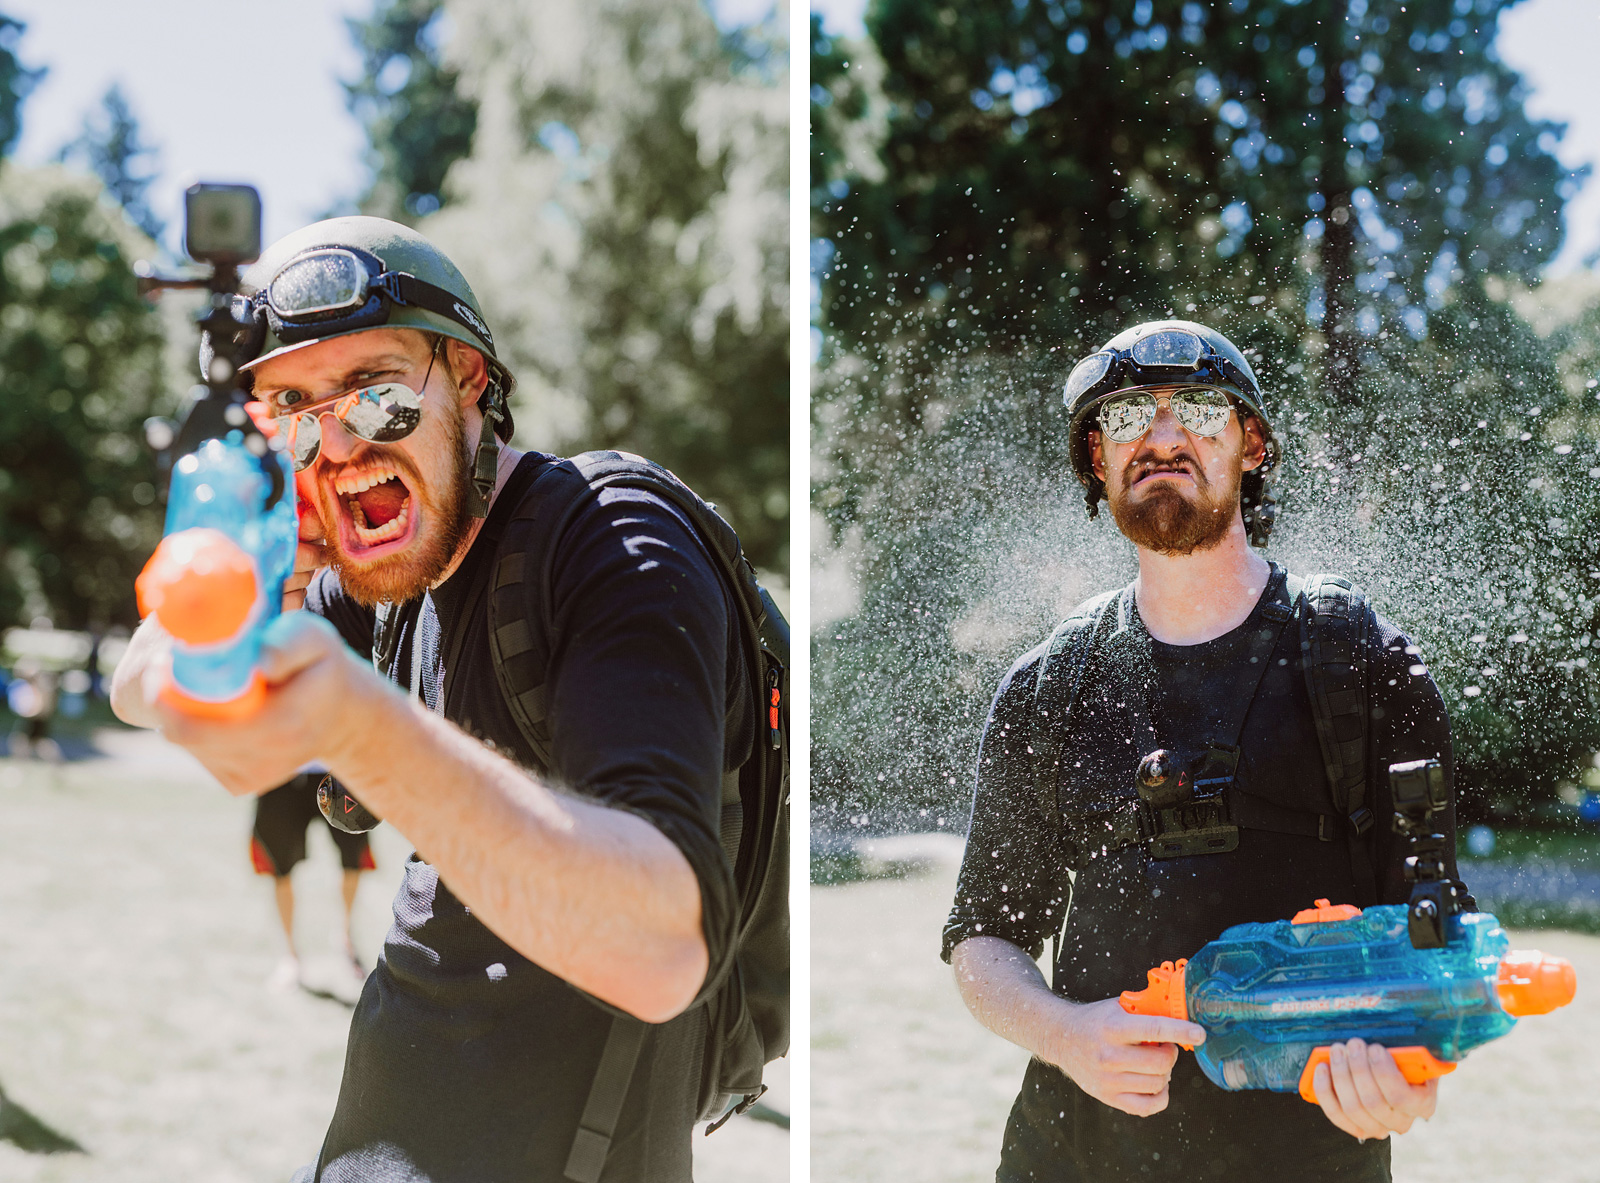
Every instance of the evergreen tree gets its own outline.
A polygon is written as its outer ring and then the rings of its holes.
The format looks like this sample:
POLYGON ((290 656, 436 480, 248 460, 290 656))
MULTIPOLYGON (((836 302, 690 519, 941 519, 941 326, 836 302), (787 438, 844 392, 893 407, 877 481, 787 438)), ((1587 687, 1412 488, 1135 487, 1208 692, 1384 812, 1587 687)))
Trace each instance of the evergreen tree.
POLYGON ((1492 52, 1496 17, 1508 0, 1230 0, 1029 0, 1003 5, 874 0, 866 24, 886 69, 883 88, 891 109, 881 180, 862 179, 818 211, 840 263, 827 280, 827 327, 852 343, 904 332, 911 317, 959 321, 968 340, 1011 351, 1025 342, 1103 340, 1130 311, 1196 303, 1198 310, 1255 296, 1287 310, 1292 341, 1334 320, 1332 385, 1343 400, 1353 401, 1355 324, 1392 311, 1415 325, 1456 274, 1532 277, 1558 246, 1560 206, 1572 183, 1552 155, 1561 128, 1527 118, 1521 81, 1492 52), (901 311, 887 318, 883 301, 850 300, 857 289, 892 299, 901 311))
POLYGON ((363 211, 408 222, 437 210, 446 199, 444 182, 451 165, 470 151, 477 120, 476 103, 460 94, 457 72, 442 62, 444 7, 440 0, 377 0, 372 16, 346 22, 363 58, 361 79, 345 85, 348 106, 366 130, 375 180, 361 204, 363 211))
POLYGON ((164 384, 160 315, 137 295, 132 260, 149 257, 154 247, 104 202, 100 182, 53 167, 28 171, 7 163, 0 171, 0 369, 7 393, 0 401, 0 625, 23 623, 42 611, 60 627, 137 623, 132 583, 162 532, 154 458, 144 444, 141 424, 147 416, 171 411, 173 401, 164 384))
POLYGON ((103 97, 100 112, 87 118, 82 136, 62 148, 58 158, 62 162, 83 164, 100 179, 108 195, 118 203, 137 227, 152 240, 159 240, 164 230, 163 224, 149 206, 146 193, 158 174, 154 164, 156 149, 144 142, 136 119, 118 84, 113 84, 103 97))

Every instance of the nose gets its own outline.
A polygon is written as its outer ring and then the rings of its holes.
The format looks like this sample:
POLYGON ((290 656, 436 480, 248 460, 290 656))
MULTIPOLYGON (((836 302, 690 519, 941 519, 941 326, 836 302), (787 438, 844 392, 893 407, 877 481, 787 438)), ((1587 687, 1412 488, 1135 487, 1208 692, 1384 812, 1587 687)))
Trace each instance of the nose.
POLYGON ((348 461, 361 441, 351 433, 331 410, 320 412, 319 419, 321 431, 320 456, 334 463, 348 461))
POLYGON ((1157 404, 1157 412, 1143 439, 1144 446, 1161 453, 1174 453, 1187 446, 1188 437, 1172 410, 1169 398, 1162 397, 1157 404))

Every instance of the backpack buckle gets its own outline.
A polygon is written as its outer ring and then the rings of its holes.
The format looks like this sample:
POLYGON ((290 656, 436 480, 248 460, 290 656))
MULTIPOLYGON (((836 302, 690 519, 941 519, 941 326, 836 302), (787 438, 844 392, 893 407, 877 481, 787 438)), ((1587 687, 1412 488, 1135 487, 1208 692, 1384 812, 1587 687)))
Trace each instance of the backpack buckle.
POLYGON ((704 1135, 708 1136, 716 1130, 720 1128, 735 1115, 741 1115, 748 1111, 768 1090, 768 1086, 763 1082, 757 1092, 744 1095, 740 1101, 732 1106, 706 1128, 704 1135))

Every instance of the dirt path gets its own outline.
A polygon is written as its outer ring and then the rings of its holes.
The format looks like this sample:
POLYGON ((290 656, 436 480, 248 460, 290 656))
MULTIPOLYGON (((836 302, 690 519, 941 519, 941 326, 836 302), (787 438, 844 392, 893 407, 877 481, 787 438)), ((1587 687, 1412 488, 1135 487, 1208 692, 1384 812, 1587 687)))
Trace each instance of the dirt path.
MULTIPOLYGON (((913 1180, 917 1183, 980 1183, 994 1177, 1003 1126, 1027 1061, 1024 1053, 982 1029, 967 1013, 938 954, 939 935, 954 887, 953 866, 915 877, 812 889, 813 1178, 832 1182, 913 1180)), ((1442 1086, 1439 1115, 1394 1142, 1394 1178, 1402 1183, 1451 1183, 1500 1177, 1537 1177, 1544 1183, 1592 1183, 1600 1173, 1600 938, 1563 932, 1513 933, 1513 945, 1542 948, 1571 958, 1581 983, 1575 1004, 1551 1015, 1525 1020, 1511 1036, 1476 1051, 1442 1086)))
MULTIPOLYGON (((299 992, 272 993, 264 985, 281 946, 269 886, 250 872, 247 849, 252 804, 230 798, 190 758, 152 735, 123 731, 96 735, 100 756, 55 767, 0 758, 0 1178, 10 1183, 280 1183, 316 1153, 337 1093, 350 1014, 343 1005, 299 992), (84 1146, 89 1153, 29 1154, 7 1138, 20 1111, 84 1146)), ((695 1139, 700 1183, 787 1180, 788 1134, 741 1117, 709 1139, 695 1139)), ((300 939, 312 974, 331 976, 338 943, 338 866, 331 840, 314 834, 310 859, 295 872, 300 939)), ((357 906, 356 945, 369 966, 380 947, 408 844, 388 826, 373 832, 379 871, 364 880, 357 906)), ((788 1112, 787 1072, 778 1072, 776 1107, 788 1112)))

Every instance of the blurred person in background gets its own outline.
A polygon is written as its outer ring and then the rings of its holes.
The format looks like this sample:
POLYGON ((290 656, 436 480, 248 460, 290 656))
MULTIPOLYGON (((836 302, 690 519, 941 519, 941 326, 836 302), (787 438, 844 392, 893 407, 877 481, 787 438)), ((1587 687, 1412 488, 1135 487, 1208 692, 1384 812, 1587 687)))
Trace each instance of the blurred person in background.
POLYGON ((550 555, 549 602, 525 608, 530 643, 548 658, 538 702, 549 750, 541 759, 500 693, 486 620, 497 540, 550 456, 511 449, 510 382, 466 278, 426 239, 397 223, 361 216, 317 223, 271 246, 244 279, 270 313, 271 331, 248 370, 255 395, 279 415, 298 471, 302 544, 284 606, 291 609, 260 659, 269 686, 264 708, 243 722, 201 720, 173 714, 158 698, 169 644, 147 619, 117 669, 111 698, 118 715, 183 744, 234 793, 263 793, 312 759, 324 761, 348 792, 415 842, 384 950, 353 1015, 342 1091, 319 1157, 296 1180, 519 1181, 560 1179, 689 1183, 709 1007, 732 964, 738 901, 718 830, 725 780, 754 744, 758 720, 731 595, 688 522, 652 492, 608 489, 583 501, 550 555), (376 646, 381 604, 392 683, 347 649, 333 626, 376 646), (354 259, 369 281, 345 312, 318 285, 354 259), (382 282, 424 284, 423 305, 390 297, 382 282), (284 318, 278 308, 304 298, 320 311, 284 318))
MULTIPOLYGON (((1160 321, 1129 328, 1074 368, 1066 383, 1071 455, 1092 518, 1104 496, 1117 527, 1137 548, 1137 579, 1078 608, 1047 642, 1023 655, 1003 678, 983 732, 970 830, 943 947, 965 1003, 982 1024, 1034 1054, 1005 1132, 997 1180, 1119 1180, 1157 1176, 1259 1180, 1388 1180, 1389 1136, 1434 1113, 1438 1081, 1409 1085, 1386 1050, 1358 1039, 1337 1045, 1313 1078, 1321 1113, 1295 1094, 1221 1090, 1177 1046, 1203 1042, 1204 1028, 1172 1017, 1126 1014, 1117 995, 1144 986, 1146 969, 1198 948, 1235 923, 1286 919, 1321 897, 1363 906, 1406 901, 1405 843, 1390 832, 1389 764, 1437 758, 1451 777, 1450 731, 1443 703, 1414 646, 1345 582, 1325 576, 1303 581, 1251 550, 1266 544, 1275 511, 1265 480, 1280 455, 1254 371, 1223 334, 1187 321, 1160 321), (1220 850, 1173 855, 1146 834, 1133 781, 1142 757, 1159 748, 1174 753, 1233 752, 1220 850), (1353 623, 1337 636, 1369 671, 1365 691, 1321 684, 1343 714, 1313 712, 1299 626, 1312 613, 1322 630, 1333 614, 1353 623), (1339 737, 1362 736, 1328 760, 1319 737, 1326 722, 1339 737), (1035 963, 1046 938, 1053 938, 1053 989, 1035 963)), ((1453 853, 1453 812, 1439 822, 1453 853)))
POLYGON ((286 783, 257 796, 250 845, 251 862, 256 874, 272 876, 276 907, 287 948, 269 978, 269 986, 280 990, 306 984, 294 932, 295 899, 291 872, 306 857, 307 827, 326 828, 339 852, 342 871, 341 888, 344 921, 341 971, 358 986, 367 976, 353 945, 352 920, 361 874, 376 868, 367 833, 349 833, 326 822, 317 803, 317 788, 327 771, 314 762, 286 783))
POLYGON ((16 663, 13 679, 7 688, 8 708, 19 717, 19 724, 10 737, 11 754, 18 757, 27 755, 53 762, 61 761, 62 749, 49 732, 58 707, 58 675, 34 658, 24 657, 16 663))

